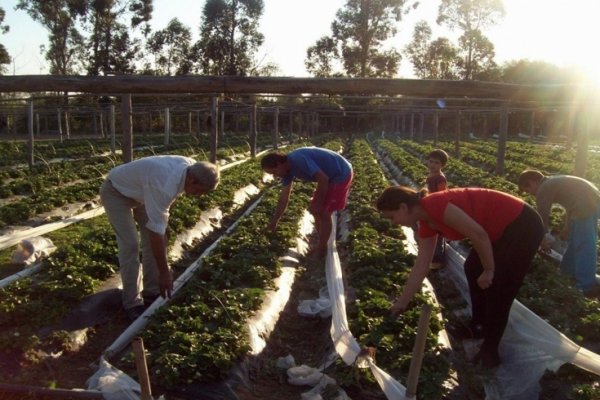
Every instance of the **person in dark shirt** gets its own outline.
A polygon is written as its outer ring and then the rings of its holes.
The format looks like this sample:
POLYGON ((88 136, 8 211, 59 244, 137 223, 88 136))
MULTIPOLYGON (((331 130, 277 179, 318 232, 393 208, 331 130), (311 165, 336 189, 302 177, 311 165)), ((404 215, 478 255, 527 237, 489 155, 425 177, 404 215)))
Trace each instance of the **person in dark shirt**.
POLYGON ((599 290, 596 282, 597 260, 597 230, 597 222, 600 217, 600 192, 597 187, 587 180, 574 176, 565 175, 547 176, 536 170, 527 170, 522 172, 518 180, 518 185, 520 190, 535 196, 537 209, 541 216, 547 233, 542 243, 542 248, 549 251, 553 237, 550 233, 551 228, 549 217, 552 204, 559 204, 566 210, 566 219, 560 236, 567 239, 567 248, 561 260, 561 271, 575 278, 576 287, 586 295, 595 296, 599 290))

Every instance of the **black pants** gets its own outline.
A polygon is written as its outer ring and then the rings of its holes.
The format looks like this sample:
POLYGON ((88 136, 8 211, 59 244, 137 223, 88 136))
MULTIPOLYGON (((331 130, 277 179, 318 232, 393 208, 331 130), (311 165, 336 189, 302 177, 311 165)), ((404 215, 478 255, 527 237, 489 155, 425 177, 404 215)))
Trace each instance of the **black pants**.
POLYGON ((486 289, 482 289, 477 285, 477 280, 483 270, 479 256, 473 248, 464 263, 465 273, 469 284, 472 306, 472 322, 483 325, 484 331, 484 340, 481 351, 497 352, 498 346, 506 327, 512 303, 516 296, 544 235, 544 228, 540 215, 530 206, 526 204, 518 217, 511 223, 507 227, 500 238, 492 244, 495 267, 494 276, 491 286, 486 289))

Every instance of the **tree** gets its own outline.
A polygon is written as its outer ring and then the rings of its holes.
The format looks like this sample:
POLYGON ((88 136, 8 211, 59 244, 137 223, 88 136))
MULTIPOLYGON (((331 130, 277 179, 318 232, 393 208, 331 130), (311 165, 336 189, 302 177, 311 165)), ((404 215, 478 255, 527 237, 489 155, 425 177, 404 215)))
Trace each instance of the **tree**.
POLYGON ((258 31, 259 21, 264 9, 263 0, 207 0, 204 6, 200 37, 199 41, 195 44, 194 49, 201 54, 201 68, 203 73, 211 75, 224 75, 243 76, 248 75, 253 65, 253 57, 264 40, 264 36, 258 31))
POLYGON ((148 40, 146 47, 149 52, 154 55, 155 61, 155 73, 161 75, 182 75, 190 72, 192 67, 191 50, 191 30, 175 18, 168 23, 167 27, 152 34, 148 40))
POLYGON ((483 34, 483 30, 488 27, 497 23, 506 14, 501 0, 442 0, 438 9, 438 14, 437 23, 441 25, 445 25, 452 30, 457 29, 464 32, 459 40, 463 58, 462 69, 462 75, 463 79, 468 80, 473 79, 473 74, 483 72, 473 68, 479 68, 486 64, 484 60, 490 53, 490 45, 493 58, 493 45, 483 34))
POLYGON ((442 37, 435 40, 431 41, 432 32, 430 27, 425 21, 421 21, 416 24, 413 35, 413 39, 405 48, 413 67, 415 74, 422 79, 445 79, 447 80, 458 79, 458 70, 461 60, 458 54, 458 49, 446 38, 442 37))
POLYGON ((49 32, 49 46, 40 48, 50 64, 50 73, 60 75, 76 74, 80 66, 76 61, 81 60, 84 49, 82 36, 76 26, 77 21, 85 17, 86 5, 84 1, 56 0, 19 0, 16 8, 26 11, 33 20, 42 24, 49 32))
POLYGON ((312 46, 307 49, 307 56, 305 60, 305 66, 307 71, 312 75, 316 77, 330 77, 335 75, 335 69, 334 64, 336 59, 339 59, 339 54, 336 42, 333 38, 327 36, 323 36, 312 46))
POLYGON ((336 12, 336 17, 331 26, 332 32, 331 40, 335 43, 335 47, 323 37, 313 46, 309 50, 305 64, 317 73, 328 73, 328 65, 322 62, 327 55, 335 55, 334 47, 340 55, 336 56, 342 64, 347 75, 361 77, 392 77, 397 73, 401 59, 400 53, 393 49, 383 50, 384 42, 393 37, 397 31, 396 26, 405 12, 404 7, 406 0, 347 0, 346 5, 336 12))
POLYGON ((461 69, 461 75, 467 79, 481 79, 481 77, 487 75, 496 68, 496 64, 493 60, 495 56, 494 45, 477 29, 467 32, 459 38, 459 43, 461 48, 467 50, 467 56, 462 58, 460 63, 461 69))
POLYGON ((145 34, 149 32, 148 22, 151 18, 152 0, 140 0, 131 2, 126 0, 88 0, 89 4, 86 8, 86 19, 89 23, 87 28, 91 33, 87 44, 88 54, 87 70, 89 75, 133 73, 135 69, 133 61, 137 58, 140 50, 140 41, 131 37, 128 26, 120 21, 131 14, 130 27, 134 28, 145 23, 145 27, 141 30, 145 34))
MULTIPOLYGON (((5 66, 11 62, 11 58, 7 50, 3 44, 0 44, 0 76, 7 71, 5 66)), ((0 6, 0 33, 3 34, 7 33, 9 30, 9 26, 3 24, 5 17, 5 10, 0 6)))

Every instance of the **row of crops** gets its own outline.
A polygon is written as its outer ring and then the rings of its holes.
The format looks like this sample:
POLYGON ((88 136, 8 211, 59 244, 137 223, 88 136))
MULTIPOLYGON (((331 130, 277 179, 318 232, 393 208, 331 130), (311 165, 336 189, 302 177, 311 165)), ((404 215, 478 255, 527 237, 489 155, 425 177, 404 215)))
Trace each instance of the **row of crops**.
MULTIPOLYGON (((235 230, 221 240, 187 284, 168 305, 154 314, 143 333, 152 382, 159 391, 174 392, 186 387, 213 383, 226 378, 234 366, 246 357, 250 347, 246 322, 260 307, 281 271, 281 257, 293 244, 298 234, 298 225, 314 188, 309 184, 297 185, 284 218, 276 234, 257 234, 266 226, 277 201, 278 192, 265 183, 257 160, 249 160, 244 163, 224 170, 218 189, 199 199, 180 197, 173 206, 169 226, 171 244, 177 235, 193 227, 203 212, 218 207, 225 214, 216 231, 194 243, 191 253, 197 254, 208 246, 254 199, 240 206, 232 200, 236 191, 250 183, 260 189, 261 200, 250 214, 241 218, 235 230)), ((44 261, 42 273, 19 281, 0 291, 0 366, 4 379, 37 386, 82 387, 85 383, 73 375, 73 364, 77 358, 68 334, 64 331, 41 335, 43 328, 56 324, 87 296, 98 291, 118 270, 114 235, 105 217, 101 216, 48 234, 59 249, 44 261), (52 359, 46 355, 59 353, 59 357, 52 359)), ((404 234, 374 211, 373 204, 377 196, 388 184, 371 147, 366 141, 357 139, 350 143, 320 137, 312 143, 337 150, 341 148, 354 165, 356 173, 348 208, 350 234, 348 241, 340 245, 346 249, 343 260, 346 284, 353 289, 356 298, 348 307, 348 317, 352 332, 361 344, 378 348, 377 364, 402 382, 408 372, 419 313, 417 306, 395 319, 388 317, 391 301, 400 293, 414 259, 404 249, 404 234)), ((534 267, 519 296, 519 300, 566 335, 594 351, 600 342, 600 315, 597 301, 585 299, 550 261, 536 256, 534 267), (569 304, 569 315, 560 309, 563 304, 569 304)), ((449 350, 438 344, 438 335, 445 320, 432 319, 417 393, 420 399, 444 398, 452 392, 456 373, 449 350)), ((496 177, 482 166, 492 151, 485 152, 484 142, 469 144, 469 154, 481 154, 481 159, 452 159, 446 170, 451 185, 491 187, 516 194, 516 187, 510 178, 496 177)), ((426 172, 419 157, 432 148, 430 144, 381 140, 373 147, 391 158, 401 172, 416 182, 421 182, 426 172)), ((544 398, 550 398, 558 386, 567 385, 570 398, 589 399, 600 393, 594 388, 595 376, 567 365, 544 379, 544 398)), ((371 373, 347 367, 339 360, 328 372, 340 386, 359 396, 363 390, 376 391, 378 387, 371 373)), ((110 342, 127 324, 124 315, 119 315, 88 334, 86 363, 92 363, 110 342)), ((85 176, 64 172, 64 182, 53 186, 58 192, 81 181, 94 181, 93 190, 97 191, 101 175, 117 162, 95 144, 98 160, 97 175, 85 176)), ((175 147, 163 148, 158 144, 147 147, 135 157, 152 154, 183 154, 202 159, 204 144, 183 141, 175 147)), ((70 159, 47 165, 64 164, 65 171, 82 171, 87 163, 72 168, 85 153, 82 149, 78 156, 59 156, 70 159)), ((232 145, 222 149, 224 157, 235 159, 247 155, 246 148, 232 145)), ((115 361, 118 367, 135 376, 132 358, 127 356, 115 361)), ((5 168, 15 174, 2 179, 14 181, 32 179, 35 174, 18 175, 19 168, 5 168)), ((173 263, 175 274, 181 274, 190 263, 189 255, 173 263)), ((435 306, 428 294, 415 297, 415 306, 425 303, 435 306)), ((47 167, 40 170, 39 175, 47 175, 49 188, 54 174, 47 167)), ((2 265, 7 265, 12 248, 0 253, 2 265)), ((465 306, 445 303, 442 298, 442 308, 465 306)), ((19 203, 22 199, 14 199, 2 207, 19 203)), ((507 166, 511 164, 512 149, 507 154, 507 166)), ((66 199, 55 207, 80 199, 66 199)), ((24 198, 32 198, 36 194, 24 192, 24 198)), ((44 156, 47 161, 53 159, 50 153, 44 156)), ((19 223, 32 217, 28 214, 19 223)), ((92 374, 85 370, 85 378, 92 374)))

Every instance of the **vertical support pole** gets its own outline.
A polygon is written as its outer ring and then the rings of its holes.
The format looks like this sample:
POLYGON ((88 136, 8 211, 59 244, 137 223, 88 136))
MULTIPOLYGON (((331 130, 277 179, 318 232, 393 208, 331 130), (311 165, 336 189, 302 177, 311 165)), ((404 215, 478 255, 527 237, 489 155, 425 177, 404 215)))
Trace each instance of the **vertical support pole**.
POLYGON ((170 112, 170 108, 166 107, 164 111, 165 115, 164 116, 164 140, 163 144, 166 146, 169 145, 170 140, 171 125, 170 112))
POLYGON ((577 120, 578 120, 577 135, 577 148, 574 169, 574 175, 584 179, 587 167, 588 149, 589 139, 591 132, 591 124, 592 112, 591 107, 587 106, 580 110, 577 120))
POLYGON ((273 139, 273 145, 276 150, 278 147, 279 127, 279 107, 276 107, 275 110, 274 114, 273 139))
POLYGON ((406 391, 406 398, 414 398, 416 395, 416 390, 422 364, 423 357, 427 336, 429 329, 429 322, 432 311, 431 307, 425 303, 421 308, 421 312, 418 324, 417 335, 416 337, 407 380, 406 391))
POLYGON ((199 138, 202 132, 201 131, 201 122, 200 111, 196 111, 196 126, 197 128, 195 133, 195 137, 198 138, 199 138))
POLYGON ((133 137, 132 104, 132 98, 131 94, 122 94, 121 114, 122 118, 123 142, 122 148, 123 156, 123 162, 126 163, 133 161, 133 147, 132 145, 133 141, 133 137))
POLYGON ((530 120, 530 134, 532 140, 535 136, 535 120, 536 114, 535 110, 533 110, 531 111, 530 120))
POLYGON ((68 109, 64 111, 65 128, 65 132, 67 139, 70 139, 70 127, 69 116, 70 114, 68 109))
POLYGON ((62 121, 61 114, 62 116, 62 112, 61 109, 58 109, 57 112, 57 119, 58 129, 60 141, 62 144, 63 140, 62 121))
POLYGON ((421 112, 420 114, 419 133, 418 139, 421 143, 423 141, 424 137, 423 138, 424 130, 424 112, 421 112))
POLYGON ((188 134, 190 134, 191 135, 193 131, 192 124, 192 112, 188 112, 188 134))
POLYGON ((455 143, 455 155, 457 159, 460 159, 460 151, 461 121, 462 115, 461 111, 457 111, 456 116, 456 122, 455 143))
POLYGON ((40 131, 40 118, 39 113, 37 113, 35 114, 36 122, 36 135, 39 139, 40 131))
POLYGON ((414 119, 415 119, 414 113, 411 113, 410 124, 410 133, 409 137, 412 141, 414 138, 414 129, 415 123, 414 119))
POLYGON ((500 124, 500 128, 498 144, 497 158, 496 175, 503 175, 505 170, 505 157, 507 136, 508 126, 508 108, 505 104, 503 107, 502 105, 500 124))
POLYGON ((434 132, 433 145, 436 146, 437 146, 438 139, 439 133, 439 113, 440 112, 436 111, 434 113, 434 119, 433 123, 434 127, 434 132))
POLYGON ((219 127, 221 137, 222 139, 225 135, 224 127, 225 125, 225 111, 221 110, 220 115, 220 122, 219 127))
POLYGON ((34 114, 34 108, 33 101, 31 98, 28 102, 28 164, 31 170, 34 165, 34 120, 33 122, 34 114))
POLYGON ((257 106, 254 102, 252 109, 250 117, 250 144, 251 150, 250 148, 252 158, 256 157, 257 151, 256 149, 257 145, 257 106))
POLYGON ((209 136, 210 158, 209 162, 216 163, 217 161, 218 133, 218 97, 214 96, 211 96, 211 108, 209 117, 210 121, 208 124, 209 132, 208 131, 209 136))
POLYGON ((115 119, 115 107, 112 103, 109 108, 109 119, 110 141, 110 148, 113 155, 115 154, 116 150, 116 131, 115 126, 116 128, 115 119))
POLYGON ((141 400, 152 400, 151 388, 148 370, 146 360, 144 347, 142 338, 136 337, 132 342, 132 347, 135 357, 135 361, 137 373, 139 378, 139 382, 141 391, 141 400))

